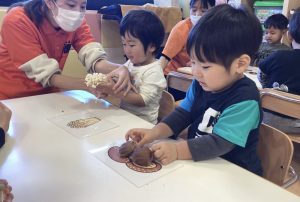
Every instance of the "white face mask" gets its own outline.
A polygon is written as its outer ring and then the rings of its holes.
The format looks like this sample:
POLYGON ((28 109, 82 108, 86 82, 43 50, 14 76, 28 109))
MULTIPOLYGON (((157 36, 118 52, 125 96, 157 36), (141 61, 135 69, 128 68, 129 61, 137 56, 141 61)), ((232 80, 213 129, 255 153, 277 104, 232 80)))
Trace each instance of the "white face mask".
POLYGON ((76 30, 81 24, 83 20, 85 13, 85 12, 74 11, 61 8, 53 1, 56 6, 58 10, 58 14, 55 16, 52 10, 55 22, 59 25, 60 28, 67 32, 71 32, 76 30))
POLYGON ((194 27, 199 20, 200 20, 201 16, 196 15, 198 16, 194 15, 190 15, 190 19, 194 27))

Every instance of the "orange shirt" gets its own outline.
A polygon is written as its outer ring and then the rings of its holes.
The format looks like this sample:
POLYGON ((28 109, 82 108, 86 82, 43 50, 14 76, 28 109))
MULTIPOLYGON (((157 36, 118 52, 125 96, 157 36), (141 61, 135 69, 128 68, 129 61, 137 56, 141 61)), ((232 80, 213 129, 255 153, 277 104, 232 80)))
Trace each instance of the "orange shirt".
POLYGON ((171 59, 170 61, 164 70, 164 74, 166 75, 167 74, 171 71, 175 71, 180 67, 185 67, 190 60, 186 50, 186 46, 188 35, 190 31, 192 28, 192 24, 189 18, 188 18, 184 20, 183 20, 176 24, 172 30, 171 31, 167 41, 164 49, 162 53, 167 56, 171 59))
POLYGON ((17 7, 10 10, 3 19, 0 41, 0 100, 4 99, 27 96, 52 92, 57 89, 51 87, 43 88, 41 84, 36 82, 32 79, 27 78, 26 74, 18 68, 23 64, 33 59, 42 54, 47 54, 48 57, 57 60, 59 64, 59 68, 63 69, 65 63, 68 55, 70 45, 72 45, 77 52, 85 45, 95 41, 91 34, 90 29, 85 20, 77 30, 73 32, 66 32, 62 30, 56 30, 45 18, 39 28, 36 26, 25 13, 23 7, 17 7))

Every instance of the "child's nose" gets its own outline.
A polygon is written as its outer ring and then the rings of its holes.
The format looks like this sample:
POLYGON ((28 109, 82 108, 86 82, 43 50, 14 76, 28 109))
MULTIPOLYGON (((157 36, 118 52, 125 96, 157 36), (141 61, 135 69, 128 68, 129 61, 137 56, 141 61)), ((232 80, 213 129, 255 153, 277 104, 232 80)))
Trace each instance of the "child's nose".
POLYGON ((129 51, 130 51, 128 46, 124 46, 124 51, 125 53, 129 53, 129 51))

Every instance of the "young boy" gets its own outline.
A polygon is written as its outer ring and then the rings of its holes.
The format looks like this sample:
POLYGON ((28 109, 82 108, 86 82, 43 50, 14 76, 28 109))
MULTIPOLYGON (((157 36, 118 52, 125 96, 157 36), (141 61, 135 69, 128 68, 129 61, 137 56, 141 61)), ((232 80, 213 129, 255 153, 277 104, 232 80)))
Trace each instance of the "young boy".
POLYGON ((127 132, 126 139, 130 138, 142 145, 149 143, 157 139, 166 138, 174 134, 178 134, 189 125, 188 139, 174 142, 168 141, 162 141, 152 144, 151 148, 154 152, 154 156, 164 165, 176 160, 192 159, 198 161, 213 158, 220 156, 258 175, 262 174, 261 164, 256 152, 256 148, 258 140, 258 132, 261 121, 261 110, 259 104, 259 93, 255 83, 243 74, 251 60, 250 56, 258 50, 262 37, 262 30, 259 21, 254 15, 243 10, 234 8, 229 5, 225 4, 210 9, 194 27, 188 37, 187 48, 192 64, 192 72, 195 78, 188 91, 186 97, 172 113, 161 122, 151 129, 133 129, 127 132))
POLYGON ((263 42, 260 47, 254 58, 253 66, 258 66, 260 62, 269 56, 269 55, 278 50, 290 50, 290 47, 280 42, 283 36, 287 32, 288 20, 283 14, 275 14, 270 16, 269 16, 264 23, 265 33, 265 38, 266 42, 263 42))
MULTIPOLYGON (((279 87, 278 90, 283 90, 290 93, 300 95, 300 30, 300 9, 297 9, 290 20, 288 35, 291 38, 293 50, 286 50, 278 51, 270 56, 260 63, 259 67, 262 73, 265 75, 266 79, 265 88, 279 87)), ((300 133, 300 120, 286 117, 287 116, 282 116, 268 112, 264 112, 264 122, 284 132, 289 133, 300 133)))
POLYGON ((111 94, 117 97, 121 98, 121 108, 122 108, 156 125, 159 107, 159 102, 163 91, 166 87, 166 81, 159 62, 155 57, 164 39, 164 34, 165 34, 163 25, 158 17, 153 12, 144 10, 132 10, 123 18, 120 24, 120 34, 121 34, 124 51, 129 60, 124 64, 128 69, 131 75, 133 84, 138 93, 131 91, 124 97, 122 93, 112 94, 113 83, 109 84, 103 93, 111 94))

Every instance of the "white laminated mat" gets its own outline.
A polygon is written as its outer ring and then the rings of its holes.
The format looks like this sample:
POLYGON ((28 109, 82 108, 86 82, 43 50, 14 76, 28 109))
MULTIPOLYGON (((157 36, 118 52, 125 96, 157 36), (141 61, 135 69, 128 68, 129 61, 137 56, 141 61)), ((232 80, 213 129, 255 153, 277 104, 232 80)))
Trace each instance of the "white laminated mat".
POLYGON ((117 127, 118 125, 110 121, 104 119, 100 116, 86 111, 81 111, 83 112, 79 112, 70 114, 66 114, 51 118, 48 120, 50 121, 59 127, 78 138, 83 138, 87 137, 91 135, 100 134, 104 132, 113 128, 117 127))
POLYGON ((181 167, 183 167, 184 166, 178 162, 180 161, 175 161, 168 165, 162 167, 159 171, 150 173, 145 173, 134 171, 127 167, 125 163, 120 163, 113 160, 108 156, 108 149, 112 147, 113 146, 118 146, 122 144, 123 143, 113 143, 115 144, 108 145, 92 151, 90 151, 97 159, 101 161, 120 175, 128 181, 138 187, 141 187, 150 183, 172 172, 181 167))

